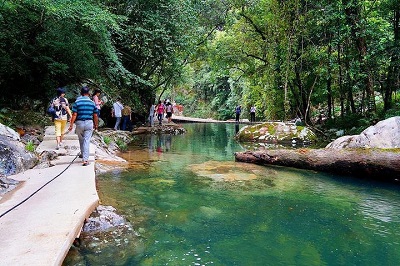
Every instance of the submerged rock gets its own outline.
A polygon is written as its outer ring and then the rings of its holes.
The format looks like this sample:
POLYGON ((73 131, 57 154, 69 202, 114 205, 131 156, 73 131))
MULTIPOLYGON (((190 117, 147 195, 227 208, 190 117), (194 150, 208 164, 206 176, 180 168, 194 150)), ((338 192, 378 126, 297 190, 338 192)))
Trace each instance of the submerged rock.
POLYGON ((111 206, 105 206, 100 205, 96 209, 86 221, 83 228, 83 232, 98 232, 105 231, 117 226, 124 225, 126 222, 124 218, 116 213, 116 209, 111 206))
POLYGON ((97 208, 87 220, 79 237, 79 241, 74 241, 80 244, 71 247, 70 251, 62 265, 87 265, 88 261, 93 265, 126 265, 129 258, 127 254, 143 253, 143 243, 140 239, 140 235, 133 229, 131 224, 121 215, 116 212, 116 209, 110 206, 98 206, 97 208))

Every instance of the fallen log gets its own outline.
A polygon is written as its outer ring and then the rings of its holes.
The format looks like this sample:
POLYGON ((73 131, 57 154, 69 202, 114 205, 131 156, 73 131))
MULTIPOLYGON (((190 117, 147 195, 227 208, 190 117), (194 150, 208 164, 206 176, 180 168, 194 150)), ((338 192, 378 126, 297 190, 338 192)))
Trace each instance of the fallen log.
POLYGON ((305 169, 328 172, 338 174, 377 179, 384 181, 400 181, 400 149, 299 149, 295 150, 281 149, 275 150, 264 150, 240 152, 235 153, 235 161, 253 163, 263 165, 275 165, 305 169))

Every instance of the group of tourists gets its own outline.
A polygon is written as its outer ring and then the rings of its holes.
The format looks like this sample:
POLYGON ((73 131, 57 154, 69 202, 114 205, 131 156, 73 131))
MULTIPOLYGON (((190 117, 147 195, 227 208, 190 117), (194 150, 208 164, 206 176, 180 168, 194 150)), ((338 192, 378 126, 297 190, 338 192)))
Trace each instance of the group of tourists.
POLYGON ((154 120, 156 116, 157 118, 159 125, 162 125, 163 118, 165 113, 168 123, 170 123, 172 119, 173 109, 174 109, 172 104, 169 99, 165 99, 163 103, 160 99, 157 105, 151 105, 149 112, 149 117, 148 119, 151 127, 155 126, 154 125, 154 120))
MULTIPOLYGON (((82 165, 85 166, 89 165, 89 152, 90 142, 93 131, 98 129, 100 112, 103 102, 100 97, 101 91, 96 89, 90 98, 90 89, 86 86, 81 88, 80 95, 72 105, 71 109, 69 103, 65 95, 65 90, 61 88, 56 89, 57 96, 52 101, 50 106, 54 109, 54 113, 52 115, 54 121, 56 140, 56 150, 60 149, 63 144, 64 135, 73 129, 73 125, 76 125, 75 133, 77 134, 79 140, 80 150, 79 158, 82 158, 82 165), (70 119, 70 123, 67 131, 65 130, 69 117, 70 119)), ((119 131, 121 122, 122 122, 122 130, 124 130, 132 127, 131 120, 131 109, 128 105, 123 106, 119 97, 113 105, 112 112, 112 116, 116 118, 114 129, 119 131)))
POLYGON ((78 136, 80 148, 80 153, 79 157, 82 158, 82 165, 85 166, 89 165, 89 146, 93 130, 97 130, 98 124, 99 109, 95 102, 89 97, 89 88, 84 86, 81 90, 81 96, 79 96, 73 104, 71 109, 65 95, 65 91, 62 87, 57 89, 57 96, 52 101, 51 106, 55 112, 52 114, 54 121, 57 150, 63 145, 64 134, 66 133, 65 129, 69 116, 70 118, 70 124, 67 132, 71 131, 75 122, 76 128, 75 132, 78 136))
MULTIPOLYGON (((80 147, 80 153, 79 157, 82 158, 84 166, 89 165, 89 146, 93 131, 98 129, 100 112, 103 102, 100 97, 101 91, 96 89, 91 98, 89 88, 85 86, 81 90, 81 94, 72 105, 71 109, 68 101, 65 96, 65 91, 62 87, 57 89, 57 97, 53 99, 51 105, 54 110, 53 116, 55 129, 56 141, 56 149, 58 150, 63 144, 63 140, 68 119, 70 116, 70 124, 67 132, 73 130, 73 124, 76 123, 76 134, 78 135, 80 147)), ((131 108, 127 105, 122 104, 120 96, 114 103, 111 112, 111 116, 115 118, 114 130, 132 130, 132 125, 131 108)), ((159 124, 161 126, 165 115, 169 124, 172 119, 172 115, 174 111, 174 105, 167 99, 163 101, 159 100, 157 105, 151 105, 149 112, 149 118, 150 126, 154 125, 155 116, 159 124)), ((239 123, 242 110, 242 106, 238 105, 235 109, 236 118, 236 122, 239 123)), ((251 106, 250 111, 250 121, 255 123, 255 106, 251 106)))

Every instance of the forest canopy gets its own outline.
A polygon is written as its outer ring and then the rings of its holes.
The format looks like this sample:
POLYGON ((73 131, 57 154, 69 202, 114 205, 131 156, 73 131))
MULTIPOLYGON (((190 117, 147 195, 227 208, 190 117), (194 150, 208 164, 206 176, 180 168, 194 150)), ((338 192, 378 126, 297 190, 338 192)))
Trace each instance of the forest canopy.
POLYGON ((360 117, 371 118, 400 115, 399 77, 400 69, 400 0, 289 0, 41 0, 2 0, 0 4, 0 106, 17 109, 32 102, 41 102, 36 108, 43 108, 58 87, 66 87, 68 92, 76 90, 83 84, 100 89, 112 99, 119 95, 138 113, 145 113, 149 105, 160 99, 168 98, 185 106, 185 115, 223 119, 233 118, 235 106, 241 104, 246 115, 253 104, 257 109, 257 120, 284 120, 300 117, 310 124, 320 115, 328 118, 360 117))

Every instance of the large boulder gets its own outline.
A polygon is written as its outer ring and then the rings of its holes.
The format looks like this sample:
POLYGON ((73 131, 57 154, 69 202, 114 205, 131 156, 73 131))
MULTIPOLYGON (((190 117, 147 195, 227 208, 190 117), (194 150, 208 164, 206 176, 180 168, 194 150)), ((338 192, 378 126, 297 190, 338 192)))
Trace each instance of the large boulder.
POLYGON ((245 142, 250 141, 254 142, 285 143, 298 142, 298 141, 307 143, 312 142, 316 140, 316 135, 308 128, 303 126, 299 126, 293 123, 275 122, 266 122, 261 124, 246 126, 244 127, 237 133, 236 138, 237 140, 245 142))
POLYGON ((20 140, 20 135, 14 130, 0 123, 0 136, 4 136, 14 140, 20 140))
POLYGON ((353 148, 380 148, 387 149, 400 148, 400 116, 396 116, 379 122, 375 125, 371 126, 364 130, 361 134, 357 135, 345 136, 339 138, 327 145, 326 148, 332 149, 353 148))
POLYGON ((0 176, 7 176, 19 173, 31 168, 34 167, 38 160, 35 154, 26 150, 24 144, 19 141, 19 134, 10 128, 0 124, 0 176))

